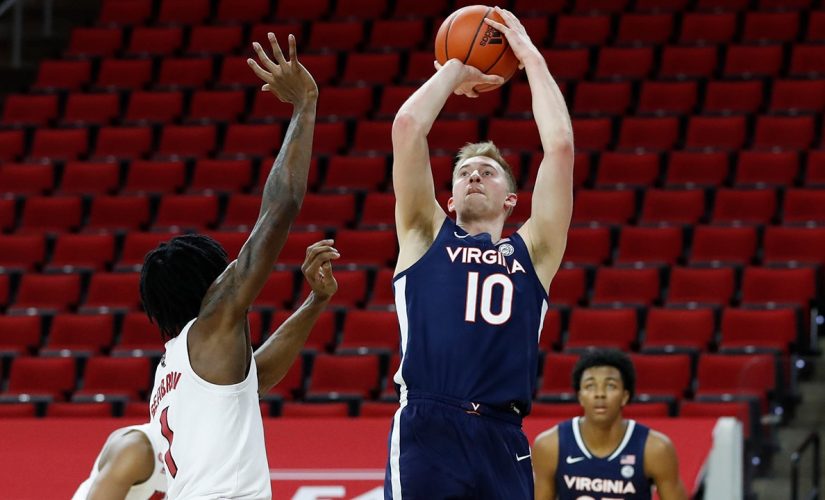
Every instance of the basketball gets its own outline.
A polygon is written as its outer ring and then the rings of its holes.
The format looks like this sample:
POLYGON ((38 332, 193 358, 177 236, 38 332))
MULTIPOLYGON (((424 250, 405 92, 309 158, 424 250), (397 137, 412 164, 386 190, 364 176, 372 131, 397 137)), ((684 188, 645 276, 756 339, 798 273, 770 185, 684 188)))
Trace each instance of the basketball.
MULTIPOLYGON (((483 73, 501 76, 507 81, 515 74, 519 64, 504 34, 483 21, 487 17, 504 25, 504 19, 491 7, 480 5, 472 5, 456 10, 442 23, 437 33, 435 43, 435 55, 438 62, 443 65, 450 59, 455 58, 478 69, 483 73)), ((493 90, 499 86, 494 84, 484 84, 474 87, 476 91, 481 92, 493 90)))

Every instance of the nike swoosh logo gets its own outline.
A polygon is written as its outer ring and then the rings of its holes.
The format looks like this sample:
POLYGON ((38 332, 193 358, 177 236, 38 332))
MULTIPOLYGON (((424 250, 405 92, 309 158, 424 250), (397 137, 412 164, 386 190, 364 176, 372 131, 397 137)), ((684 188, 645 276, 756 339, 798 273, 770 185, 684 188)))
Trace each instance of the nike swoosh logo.
POLYGON ((462 239, 468 237, 469 235, 470 234, 460 235, 454 231, 455 238, 456 237, 462 239))
POLYGON ((516 454, 516 458, 519 462, 526 459, 531 457, 531 454, 523 455, 525 456, 520 456, 516 454))
POLYGON ((578 457, 574 458, 570 456, 566 456, 566 463, 569 464, 574 464, 584 460, 586 458, 584 457, 578 457))

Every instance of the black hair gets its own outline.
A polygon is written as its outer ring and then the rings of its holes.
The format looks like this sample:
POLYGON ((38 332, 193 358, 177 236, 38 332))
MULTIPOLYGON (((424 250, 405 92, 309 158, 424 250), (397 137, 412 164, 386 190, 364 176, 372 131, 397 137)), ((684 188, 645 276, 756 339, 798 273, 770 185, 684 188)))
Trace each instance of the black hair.
POLYGON ((197 316, 206 293, 214 281, 228 267, 228 257, 226 252, 218 242, 204 235, 188 234, 175 237, 166 242, 162 242, 145 256, 140 278, 140 290, 141 300, 145 311, 150 320, 158 325, 163 341, 176 337, 189 321, 197 316))
POLYGON ((629 356, 625 353, 616 349, 597 349, 588 351, 582 355, 574 367, 572 375, 573 387, 578 394, 581 386, 581 381, 584 371, 590 368, 604 366, 614 367, 620 372, 624 388, 632 399, 635 393, 635 388, 636 376, 633 364, 629 356))

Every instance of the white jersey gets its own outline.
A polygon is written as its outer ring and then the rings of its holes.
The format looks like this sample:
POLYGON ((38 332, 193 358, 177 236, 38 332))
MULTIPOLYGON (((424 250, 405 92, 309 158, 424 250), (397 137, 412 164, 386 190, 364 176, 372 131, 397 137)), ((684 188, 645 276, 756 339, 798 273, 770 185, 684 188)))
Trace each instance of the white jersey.
POLYGON ((165 354, 157 368, 150 400, 150 431, 161 437, 161 453, 167 469, 168 488, 167 493, 169 499, 268 499, 272 497, 258 394, 257 368, 253 356, 247 378, 240 383, 231 385, 218 385, 207 382, 195 373, 190 364, 187 339, 193 320, 186 325, 178 336, 165 344, 165 354))
POLYGON ((92 485, 99 472, 100 459, 109 444, 116 439, 130 432, 136 431, 144 434, 150 442, 154 451, 155 461, 154 469, 149 479, 131 487, 124 500, 159 500, 165 498, 164 492, 166 491, 167 485, 163 462, 158 459, 157 452, 160 448, 149 433, 149 423, 140 425, 130 426, 115 430, 109 436, 95 461, 89 477, 81 484, 73 495, 72 500, 86 500, 92 485))

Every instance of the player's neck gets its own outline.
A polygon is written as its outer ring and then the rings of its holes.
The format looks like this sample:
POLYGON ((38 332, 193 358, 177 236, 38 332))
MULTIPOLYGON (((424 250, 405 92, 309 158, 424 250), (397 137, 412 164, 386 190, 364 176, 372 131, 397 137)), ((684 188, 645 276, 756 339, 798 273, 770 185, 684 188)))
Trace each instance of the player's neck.
POLYGON ((456 224, 467 233, 473 236, 483 233, 487 233, 491 236, 491 241, 495 243, 501 239, 503 230, 503 223, 499 220, 487 220, 475 219, 467 220, 457 216, 456 224))
POLYGON ((584 418, 580 420, 580 428, 583 440, 590 451, 598 456, 607 456, 613 452, 619 445, 623 438, 627 428, 627 422, 620 416, 615 421, 602 423, 584 418))

